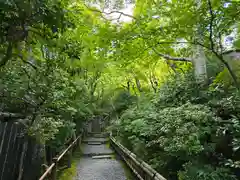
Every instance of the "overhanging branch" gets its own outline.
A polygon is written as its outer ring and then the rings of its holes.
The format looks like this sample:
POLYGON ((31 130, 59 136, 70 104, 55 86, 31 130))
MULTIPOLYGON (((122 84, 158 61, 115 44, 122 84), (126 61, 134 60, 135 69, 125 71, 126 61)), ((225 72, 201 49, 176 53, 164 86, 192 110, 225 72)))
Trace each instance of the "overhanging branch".
MULTIPOLYGON (((100 13, 101 14, 110 15, 116 13, 120 14, 119 15, 119 17, 124 16, 134 19, 137 19, 133 16, 117 10, 115 10, 109 12, 101 11, 97 9, 89 7, 85 4, 85 7, 90 10, 96 12, 100 13)), ((104 19, 106 19, 105 17, 104 19)))
POLYGON ((163 54, 159 52, 154 48, 152 48, 155 53, 160 56, 168 60, 178 61, 187 62, 192 62, 192 59, 187 57, 174 57, 164 54, 163 54))
MULTIPOLYGON (((137 19, 134 16, 124 13, 120 11, 116 11, 116 10, 115 11, 111 11, 111 12, 102 12, 103 13, 107 15, 110 15, 114 13, 117 13, 127 17, 126 16, 132 18, 132 19, 137 19)), ((101 12, 101 11, 100 12, 101 12)))

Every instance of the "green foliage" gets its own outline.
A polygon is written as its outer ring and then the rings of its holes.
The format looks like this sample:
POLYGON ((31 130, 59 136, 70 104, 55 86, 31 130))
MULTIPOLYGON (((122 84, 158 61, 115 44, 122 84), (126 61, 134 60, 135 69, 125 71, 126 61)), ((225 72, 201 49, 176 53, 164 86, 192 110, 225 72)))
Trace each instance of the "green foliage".
POLYGON ((239 106, 239 95, 234 91, 229 91, 227 95, 219 86, 214 89, 207 86, 200 86, 191 76, 187 75, 185 76, 171 78, 161 87, 158 94, 145 98, 141 98, 136 106, 133 106, 124 112, 119 121, 114 126, 114 130, 117 131, 117 135, 124 145, 148 162, 168 179, 184 179, 235 179, 234 173, 235 169, 240 167, 238 166, 239 160, 239 124, 238 120, 240 111, 239 106))
POLYGON ((176 108, 166 108, 161 111, 156 115, 158 119, 152 123, 152 132, 156 132, 153 134, 149 133, 149 136, 153 137, 154 141, 150 141, 148 145, 156 145, 160 147, 171 155, 175 155, 179 153, 181 154, 181 158, 188 159, 188 156, 194 156, 200 153, 204 150, 204 144, 201 144, 201 141, 206 141, 209 136, 211 136, 211 131, 215 125, 216 119, 208 108, 202 105, 193 105, 189 103, 184 105, 176 108))
POLYGON ((184 167, 185 171, 180 171, 178 175, 179 176, 179 180, 190 180, 194 179, 199 180, 215 180, 222 179, 231 180, 235 180, 236 178, 235 176, 231 175, 228 169, 224 168, 215 168, 209 165, 203 165, 198 163, 200 162, 196 162, 192 163, 188 163, 184 165, 184 167))
POLYGON ((40 119, 36 119, 31 127, 29 127, 28 132, 29 130, 28 134, 35 137, 39 138, 39 140, 41 143, 45 143, 45 142, 55 138, 55 136, 58 132, 60 127, 64 126, 62 122, 58 120, 59 121, 52 119, 54 118, 48 117, 50 118, 43 117, 40 119), (52 128, 49 128, 50 127, 52 128))
POLYGON ((123 90, 124 91, 119 91, 117 95, 115 97, 113 101, 115 112, 115 113, 120 114, 135 102, 136 102, 137 97, 133 96, 128 92, 123 90))
POLYGON ((163 83, 161 90, 159 94, 159 98, 156 103, 157 103, 159 107, 164 106, 162 107, 171 106, 179 106, 179 104, 184 104, 188 101, 192 103, 205 103, 207 94, 202 85, 197 83, 195 79, 191 73, 187 73, 187 75, 178 75, 171 77, 170 78, 164 85, 163 83))
POLYGON ((29 134, 35 137, 42 143, 53 148, 58 151, 78 133, 85 122, 96 116, 113 121, 110 128, 125 145, 135 153, 141 156, 160 172, 169 179, 235 179, 234 174, 239 169, 240 145, 239 135, 240 129, 240 97, 239 92, 235 87, 239 79, 239 61, 233 61, 224 52, 227 48, 223 40, 227 35, 235 34, 233 48, 239 48, 239 35, 240 7, 238 1, 228 1, 222 0, 202 1, 197 5, 195 0, 184 1, 180 0, 163 1, 159 0, 148 0, 130 1, 136 5, 133 11, 133 16, 116 11, 123 8, 126 3, 114 0, 106 1, 30 0, 32 1, 12 0, 0 2, 0 77, 0 111, 24 114, 27 118, 22 123, 26 126, 29 134), (195 68, 189 60, 196 45, 202 46, 207 59, 207 71, 208 79, 204 82, 198 82, 190 72, 195 68), (129 17, 133 20, 127 23, 116 22, 123 17, 129 17), (93 5, 99 5, 101 9, 107 8, 113 12, 101 11, 93 5), (114 13, 119 15, 118 20, 109 20, 114 13))
POLYGON ((101 62, 93 64, 93 60, 98 60, 103 56, 95 53, 96 48, 107 46, 104 44, 100 45, 100 41, 94 41, 100 36, 92 30, 98 26, 99 30, 106 29, 99 21, 95 22, 95 15, 88 16, 88 11, 83 8, 83 4, 80 3, 71 8, 69 1, 22 1, 14 0, 0 3, 1 7, 0 19, 1 19, 1 27, 0 36, 2 44, 0 48, 0 73, 1 77, 0 82, 1 111, 5 112, 19 113, 29 117, 23 122, 27 129, 29 134, 37 138, 40 142, 58 150, 64 146, 65 142, 74 137, 74 134, 80 132, 83 123, 94 116, 99 108, 95 106, 98 102, 96 92, 98 81, 105 64, 101 62), (90 55, 87 53, 91 51, 90 55))

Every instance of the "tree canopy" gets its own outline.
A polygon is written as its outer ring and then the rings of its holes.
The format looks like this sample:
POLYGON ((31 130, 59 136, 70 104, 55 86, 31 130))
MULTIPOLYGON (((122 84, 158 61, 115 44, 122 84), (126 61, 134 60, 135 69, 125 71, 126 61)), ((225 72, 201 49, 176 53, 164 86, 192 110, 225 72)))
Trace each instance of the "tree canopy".
POLYGON ((84 123, 97 116, 107 118, 110 123, 109 129, 116 133, 119 140, 128 139, 125 145, 137 154, 145 154, 148 162, 169 179, 189 180, 194 179, 235 179, 239 178, 239 123, 240 106, 239 102, 240 74, 239 62, 240 56, 240 0, 148 0, 126 1, 109 0, 99 1, 57 0, 9 0, 0 2, 0 77, 0 90, 1 104, 0 109, 6 121, 7 113, 15 113, 23 115, 25 119, 20 121, 26 126, 28 134, 35 137, 41 143, 59 149, 70 138, 79 132, 84 123))

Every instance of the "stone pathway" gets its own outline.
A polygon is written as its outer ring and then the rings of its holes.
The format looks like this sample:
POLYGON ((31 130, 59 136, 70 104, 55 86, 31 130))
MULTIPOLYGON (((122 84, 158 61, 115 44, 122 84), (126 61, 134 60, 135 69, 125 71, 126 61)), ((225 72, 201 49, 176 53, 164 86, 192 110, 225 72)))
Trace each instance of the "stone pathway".
POLYGON ((84 140, 84 143, 82 147, 83 157, 80 161, 77 168, 77 175, 75 179, 76 180, 127 180, 124 170, 120 162, 115 159, 113 159, 113 155, 114 153, 111 149, 107 147, 106 143, 109 142, 107 138, 102 137, 99 134, 94 137, 89 138, 84 140))

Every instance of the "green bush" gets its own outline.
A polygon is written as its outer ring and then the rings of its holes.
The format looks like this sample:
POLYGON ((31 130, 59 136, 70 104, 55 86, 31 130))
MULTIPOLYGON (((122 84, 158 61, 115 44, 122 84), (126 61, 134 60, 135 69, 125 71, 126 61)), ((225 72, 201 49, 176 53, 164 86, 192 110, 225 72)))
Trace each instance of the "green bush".
POLYGON ((230 173, 229 169, 223 168, 216 168, 210 165, 204 165, 198 162, 193 162, 195 163, 186 163, 184 166, 184 171, 180 171, 178 174, 179 180, 219 180, 236 180, 236 177, 230 173))
POLYGON ((177 77, 168 81, 162 86, 157 95, 144 97, 140 98, 137 105, 132 106, 125 111, 114 127, 119 139, 124 145, 150 164, 158 171, 168 179, 190 180, 201 179, 236 179, 233 174, 239 169, 240 141, 240 125, 239 121, 240 105, 240 97, 236 90, 232 90, 227 92, 220 88, 220 86, 199 86, 190 75, 185 77, 177 77))

